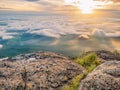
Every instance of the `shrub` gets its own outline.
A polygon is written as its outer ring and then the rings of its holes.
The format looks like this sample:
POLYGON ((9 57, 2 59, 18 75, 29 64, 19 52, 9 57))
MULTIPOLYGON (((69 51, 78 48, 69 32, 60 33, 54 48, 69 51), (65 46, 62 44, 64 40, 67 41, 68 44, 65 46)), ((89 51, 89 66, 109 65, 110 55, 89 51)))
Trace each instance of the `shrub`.
POLYGON ((88 55, 81 58, 76 59, 75 62, 81 65, 86 68, 89 72, 91 71, 99 65, 100 65, 100 61, 97 59, 97 55, 94 53, 90 53, 92 54, 88 54, 88 55))

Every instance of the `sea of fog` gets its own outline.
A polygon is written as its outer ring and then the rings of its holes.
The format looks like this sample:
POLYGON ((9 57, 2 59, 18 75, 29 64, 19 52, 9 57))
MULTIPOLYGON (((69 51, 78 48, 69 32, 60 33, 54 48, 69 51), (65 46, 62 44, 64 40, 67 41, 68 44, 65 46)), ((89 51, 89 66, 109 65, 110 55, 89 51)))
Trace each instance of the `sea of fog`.
POLYGON ((91 50, 104 50, 102 49, 108 50, 112 50, 116 49, 120 50, 120 19, 119 15, 113 16, 107 17, 109 16, 98 16, 100 17, 94 16, 85 16, 55 15, 34 15, 25 14, 27 15, 17 14, 1 14, 0 17, 0 58, 14 56, 20 54, 29 53, 37 51, 50 51, 60 53, 68 56, 73 55, 80 55, 80 53, 84 50, 88 51, 91 50))

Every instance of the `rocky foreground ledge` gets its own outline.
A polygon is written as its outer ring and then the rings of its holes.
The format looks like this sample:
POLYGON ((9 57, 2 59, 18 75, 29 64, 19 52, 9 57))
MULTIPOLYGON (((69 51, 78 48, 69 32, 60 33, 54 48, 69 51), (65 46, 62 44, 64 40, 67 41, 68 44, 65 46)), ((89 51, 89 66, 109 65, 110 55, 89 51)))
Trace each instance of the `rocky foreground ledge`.
MULTIPOLYGON (((80 65, 79 65, 71 60, 67 57, 63 56, 63 55, 50 52, 38 52, 34 53, 26 54, 19 55, 10 59, 6 58, 2 60, 0 60, 0 90, 62 90, 64 85, 68 84, 72 79, 78 75, 83 74, 81 73, 86 72, 86 69, 80 65)), ((102 50, 103 51, 91 51, 86 53, 86 55, 90 53, 96 53, 98 57, 103 63, 86 76, 80 83, 79 90, 120 90, 120 56, 118 53, 117 55, 111 52, 102 50)))
POLYGON ((86 55, 90 53, 96 53, 98 57, 102 62, 109 61, 120 61, 120 53, 119 53, 116 51, 113 52, 104 50, 99 50, 101 51, 90 51, 86 52, 86 55))
POLYGON ((0 61, 0 90, 61 90, 60 88, 66 84, 73 78, 77 75, 81 74, 85 69, 81 66, 75 63, 70 60, 68 59, 70 58, 65 57, 62 55, 49 52, 38 52, 34 53, 21 55, 15 57, 10 60, 8 60, 0 61))
POLYGON ((99 66, 89 74, 87 76, 84 80, 81 81, 80 85, 79 90, 120 90, 120 61, 109 61, 107 62, 106 62, 99 66))

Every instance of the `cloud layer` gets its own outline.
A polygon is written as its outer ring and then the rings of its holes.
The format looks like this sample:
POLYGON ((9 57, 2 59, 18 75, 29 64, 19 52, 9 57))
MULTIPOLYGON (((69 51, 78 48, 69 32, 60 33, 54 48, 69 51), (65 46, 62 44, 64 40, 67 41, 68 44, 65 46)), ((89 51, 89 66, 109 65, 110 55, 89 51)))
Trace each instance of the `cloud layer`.
POLYGON ((120 28, 119 23, 120 25, 120 19, 118 18, 112 18, 107 16, 105 19, 105 17, 101 17, 101 19, 92 17, 90 18, 82 18, 81 20, 81 17, 74 18, 71 16, 44 16, 46 17, 40 16, 24 16, 23 14, 23 16, 3 17, 5 16, 1 17, 2 21, 0 21, 0 28, 1 32, 0 33, 0 37, 3 39, 10 39, 14 38, 15 35, 22 33, 28 33, 40 35, 44 35, 46 36, 58 38, 62 37, 62 35, 72 34, 81 35, 83 37, 87 37, 88 35, 93 36, 97 36, 101 37, 105 36, 112 37, 120 37, 119 28, 120 28))
POLYGON ((115 48, 119 49, 120 41, 119 42, 120 32, 120 17, 117 13, 114 18, 114 14, 110 16, 101 16, 97 17, 91 16, 87 17, 83 16, 75 17, 68 15, 42 15, 18 15, 13 14, 9 15, 9 16, 5 14, 0 16, 0 46, 1 50, 0 51, 1 53, 6 50, 7 51, 16 51, 11 53, 20 52, 24 52, 23 49, 27 51, 32 50, 56 50, 56 51, 68 53, 75 52, 74 54, 76 54, 80 53, 83 49, 88 50, 105 49, 111 49, 115 48), (114 40, 111 43, 111 38, 113 39, 118 39, 117 44, 115 40, 114 40), (11 50, 12 49, 13 49, 15 50, 11 50))

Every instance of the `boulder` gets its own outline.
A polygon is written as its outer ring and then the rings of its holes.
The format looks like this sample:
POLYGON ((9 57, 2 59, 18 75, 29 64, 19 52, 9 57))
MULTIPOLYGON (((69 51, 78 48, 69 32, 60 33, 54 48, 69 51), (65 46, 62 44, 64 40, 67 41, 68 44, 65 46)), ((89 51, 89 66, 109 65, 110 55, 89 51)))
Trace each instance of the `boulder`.
POLYGON ((96 53, 98 57, 102 62, 109 61, 114 61, 115 60, 120 61, 120 54, 117 54, 109 51, 103 50, 99 50, 101 51, 92 51, 86 52, 86 55, 90 53, 96 53))
POLYGON ((120 61, 109 61, 107 62, 106 62, 99 66, 97 68, 87 75, 87 77, 81 81, 80 85, 79 90, 120 90, 120 61))
POLYGON ((17 56, 15 61, 0 61, 0 90, 57 90, 63 86, 64 85, 68 83, 73 78, 77 75, 81 74, 85 69, 81 66, 73 62, 68 58, 58 54, 47 52, 38 52, 40 53, 35 53, 19 56, 19 58, 18 59, 17 56), (21 58, 22 56, 23 60, 16 60, 21 58), (35 58, 38 57, 37 59, 35 58), (30 59, 31 57, 31 61, 30 59))

